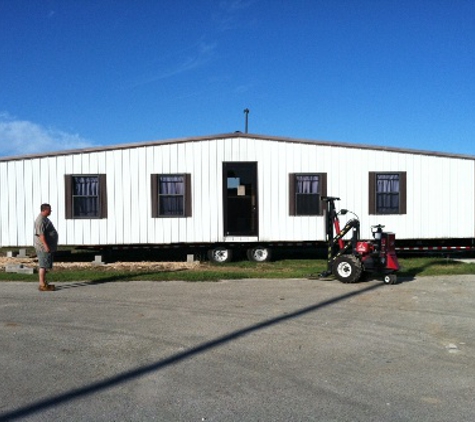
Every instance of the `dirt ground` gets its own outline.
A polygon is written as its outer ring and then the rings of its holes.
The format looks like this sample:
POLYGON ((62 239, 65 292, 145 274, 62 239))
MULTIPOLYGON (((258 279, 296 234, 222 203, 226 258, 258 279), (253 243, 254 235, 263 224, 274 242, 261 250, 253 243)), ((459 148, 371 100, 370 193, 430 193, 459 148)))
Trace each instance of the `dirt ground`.
MULTIPOLYGON (((199 262, 166 262, 144 261, 127 262, 123 261, 116 262, 106 263, 102 266, 104 269, 128 271, 146 270, 155 271, 190 269, 199 266, 199 262)), ((25 267, 37 268, 37 261, 36 257, 28 257, 24 258, 14 257, 0 257, 0 268, 3 269, 8 265, 22 265, 25 267)), ((56 260, 54 264, 55 269, 79 269, 90 268, 93 266, 92 261, 85 262, 77 261, 66 261, 56 260)))

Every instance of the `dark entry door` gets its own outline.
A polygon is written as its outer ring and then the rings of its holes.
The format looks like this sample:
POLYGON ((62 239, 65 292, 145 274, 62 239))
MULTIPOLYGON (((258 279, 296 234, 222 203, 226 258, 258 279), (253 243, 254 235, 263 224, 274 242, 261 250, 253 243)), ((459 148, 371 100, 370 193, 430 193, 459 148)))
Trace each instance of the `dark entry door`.
POLYGON ((258 217, 257 162, 224 162, 223 168, 224 234, 230 236, 236 235, 241 236, 258 236, 258 217))

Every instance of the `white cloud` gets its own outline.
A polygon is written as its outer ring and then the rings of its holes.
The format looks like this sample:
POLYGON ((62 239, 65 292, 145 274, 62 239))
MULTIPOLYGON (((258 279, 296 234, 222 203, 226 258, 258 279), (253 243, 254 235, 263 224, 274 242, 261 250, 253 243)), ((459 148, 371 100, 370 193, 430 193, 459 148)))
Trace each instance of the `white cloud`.
POLYGON ((160 63, 156 66, 160 69, 157 73, 155 69, 152 76, 144 77, 131 85, 134 88, 170 78, 203 67, 215 57, 215 53, 217 46, 217 42, 208 43, 204 41, 199 41, 186 49, 175 53, 173 57, 169 57, 166 61, 160 63))
POLYGON ((254 1, 252 0, 222 0, 219 4, 219 8, 216 13, 214 17, 218 25, 218 29, 221 31, 225 31, 238 28, 242 21, 242 15, 241 13, 252 6, 254 1))
POLYGON ((55 128, 47 128, 36 123, 25 120, 21 120, 13 118, 7 113, 0 113, 0 156, 10 156, 31 154, 89 147, 93 146, 92 142, 88 141, 77 134, 71 134, 55 128))
POLYGON ((206 64, 213 56, 214 52, 216 48, 216 43, 208 43, 200 42, 196 47, 195 54, 187 57, 179 64, 172 71, 165 75, 165 77, 173 76, 178 74, 199 68, 206 64))

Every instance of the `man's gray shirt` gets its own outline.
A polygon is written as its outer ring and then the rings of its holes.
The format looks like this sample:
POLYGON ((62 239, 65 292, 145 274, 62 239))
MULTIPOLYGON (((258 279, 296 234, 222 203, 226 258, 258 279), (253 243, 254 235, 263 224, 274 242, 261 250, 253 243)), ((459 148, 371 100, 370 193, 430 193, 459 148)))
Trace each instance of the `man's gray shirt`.
POLYGON ((35 249, 41 251, 45 251, 45 247, 39 236, 43 233, 51 252, 55 252, 57 250, 58 240, 58 233, 55 228, 51 221, 46 217, 41 214, 39 214, 35 221, 35 230, 34 245, 35 249))

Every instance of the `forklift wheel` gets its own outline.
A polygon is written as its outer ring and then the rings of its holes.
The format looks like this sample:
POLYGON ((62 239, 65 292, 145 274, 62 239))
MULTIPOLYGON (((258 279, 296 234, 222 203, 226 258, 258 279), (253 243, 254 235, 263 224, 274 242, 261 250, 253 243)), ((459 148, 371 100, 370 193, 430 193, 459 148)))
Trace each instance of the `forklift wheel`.
POLYGON ((334 260, 333 267, 333 273, 336 278, 341 282, 346 283, 354 283, 358 282, 362 274, 362 265, 359 259, 352 255, 341 255, 334 260))
POLYGON ((397 275, 395 274, 388 274, 384 276, 383 281, 386 284, 397 284, 397 275))

